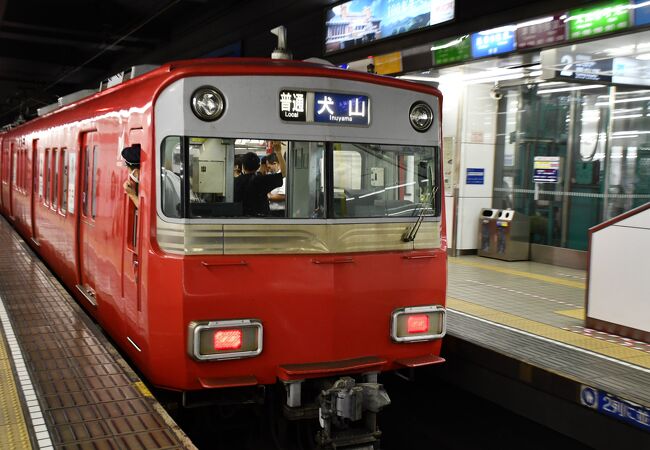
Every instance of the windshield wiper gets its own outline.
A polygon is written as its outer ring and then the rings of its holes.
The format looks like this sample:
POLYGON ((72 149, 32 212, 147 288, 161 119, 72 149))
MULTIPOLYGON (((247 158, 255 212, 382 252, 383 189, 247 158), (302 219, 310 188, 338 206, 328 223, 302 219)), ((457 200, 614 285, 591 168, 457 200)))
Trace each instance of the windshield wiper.
POLYGON ((437 191, 438 187, 436 186, 426 193, 424 201, 421 201, 419 207, 415 211, 414 215, 417 213, 418 216, 415 222, 406 230, 402 236, 402 241, 406 242, 410 242, 414 241, 422 223, 424 219, 426 212, 430 205, 429 204, 430 199, 434 197, 437 191))

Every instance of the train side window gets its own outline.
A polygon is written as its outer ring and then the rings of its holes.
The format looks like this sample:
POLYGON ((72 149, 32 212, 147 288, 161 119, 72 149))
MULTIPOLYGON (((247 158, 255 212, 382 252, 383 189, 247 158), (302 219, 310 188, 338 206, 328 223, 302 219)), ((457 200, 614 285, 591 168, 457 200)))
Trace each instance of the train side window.
POLYGON ((45 185, 44 203, 48 206, 50 201, 51 185, 50 162, 49 154, 50 155, 49 149, 45 149, 44 163, 45 185))
POLYGON ((93 149, 92 176, 92 187, 91 206, 92 218, 96 218, 97 201, 96 197, 98 180, 97 179, 97 165, 98 147, 94 145, 93 149))
POLYGON ((61 184, 61 191, 60 212, 66 213, 67 209, 68 185, 68 155, 66 149, 61 149, 60 154, 60 164, 62 168, 61 173, 62 177, 61 184))
POLYGON ((73 151, 67 153, 67 159, 68 169, 67 173, 68 177, 67 194, 67 211, 71 214, 75 214, 76 194, 76 186, 77 164, 77 154, 73 151))
POLYGON ((19 183, 23 193, 26 193, 27 190, 25 181, 26 177, 27 160, 26 155, 26 150, 22 149, 24 150, 21 150, 21 168, 19 176, 20 182, 21 183, 19 183))
POLYGON ((59 169, 57 155, 57 149, 52 149, 52 169, 53 173, 52 178, 52 208, 56 209, 58 205, 59 185, 59 169))
POLYGON ((25 154, 26 156, 26 152, 24 149, 20 151, 20 164, 18 177, 20 190, 24 193, 26 192, 25 183, 24 181, 25 177, 26 161, 25 154))
POLYGON ((89 183, 90 161, 90 155, 89 148, 85 147, 83 150, 83 155, 84 165, 82 177, 82 212, 84 216, 88 216, 89 209, 88 206, 90 200, 88 193, 89 183))
POLYGON ((11 185, 13 189, 16 189, 17 173, 17 153, 13 148, 13 144, 12 147, 11 155, 12 161, 12 172, 11 185))
POLYGON ((39 151, 38 154, 38 192, 40 201, 44 201, 43 195, 44 193, 43 187, 44 167, 44 151, 39 151))

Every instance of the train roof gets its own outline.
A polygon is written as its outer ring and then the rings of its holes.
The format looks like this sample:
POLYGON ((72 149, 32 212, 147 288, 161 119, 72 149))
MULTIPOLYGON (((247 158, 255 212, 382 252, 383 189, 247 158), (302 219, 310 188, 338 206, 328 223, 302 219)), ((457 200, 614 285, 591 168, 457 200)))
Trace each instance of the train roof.
MULTIPOLYGON (((231 58, 209 58, 172 61, 159 66, 148 65, 134 66, 103 80, 97 90, 82 90, 60 97, 56 103, 38 109, 38 118, 48 116, 59 111, 66 110, 91 100, 105 97, 148 81, 155 87, 185 76, 218 75, 277 75, 298 76, 302 75, 339 78, 376 84, 380 84, 440 96, 439 91, 434 87, 391 77, 343 69, 325 61, 316 59, 303 61, 260 58, 229 57, 231 58)), ((15 126, 7 126, 6 129, 13 129, 15 126)))

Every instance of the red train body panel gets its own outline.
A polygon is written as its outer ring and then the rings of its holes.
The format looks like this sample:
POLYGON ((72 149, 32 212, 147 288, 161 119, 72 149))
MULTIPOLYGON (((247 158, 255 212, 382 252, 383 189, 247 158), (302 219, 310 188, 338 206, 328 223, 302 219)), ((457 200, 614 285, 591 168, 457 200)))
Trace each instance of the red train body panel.
MULTIPOLYGON (((301 63, 227 59, 175 62, 96 94, 0 134, 1 211, 128 355, 154 385, 183 392, 213 386, 275 383, 289 365, 312 364, 316 373, 327 374, 326 364, 337 362, 354 373, 354 361, 373 356, 382 371, 401 367, 398 361, 439 355, 443 331, 436 339, 410 343, 396 342, 391 336, 392 314, 399 308, 433 304, 444 308, 446 287, 446 245, 440 163, 435 168, 439 199, 436 216, 422 221, 423 230, 411 245, 400 241, 386 216, 377 225, 364 218, 339 222, 324 216, 315 227, 303 218, 300 233, 317 228, 318 238, 308 237, 307 251, 256 252, 237 250, 248 227, 248 222, 225 219, 192 223, 191 219, 166 220, 160 213, 161 140, 156 127, 174 123, 155 115, 161 98, 177 95, 174 87, 213 77, 227 85, 241 79, 243 89, 250 89, 246 80, 272 80, 310 92, 307 86, 314 80, 314 93, 331 88, 336 93, 348 82, 352 92, 363 88, 373 93, 367 96, 379 106, 384 89, 393 97, 423 95, 438 102, 434 105, 439 152, 441 96, 436 89, 398 80, 301 63), (201 361, 187 353, 191 322, 252 318, 263 324, 263 349, 259 355, 248 358, 201 361), (134 218, 134 207, 122 189, 128 175, 120 156, 121 148, 138 142, 142 147, 137 223, 134 218), (222 250, 211 254, 198 247, 188 250, 190 232, 200 237, 200 227, 211 228, 213 222, 222 250), (170 251, 158 237, 167 226, 184 241, 178 251, 170 251), (364 244, 348 252, 341 244, 317 244, 330 238, 336 225, 343 229, 335 236, 364 244), (375 236, 379 233, 389 236, 383 241, 375 236)), ((320 140, 317 124, 281 123, 277 116, 277 89, 274 84, 267 99, 255 93, 274 113, 268 120, 279 125, 264 124, 262 131, 241 131, 248 139, 281 139, 286 127, 291 138, 302 134, 320 140)), ((189 132, 182 135, 206 138, 205 125, 185 113, 180 113, 189 132)), ((290 235, 293 225, 288 217, 282 224, 254 220, 259 229, 277 229, 280 236, 290 235)), ((236 93, 224 87, 226 114, 238 114, 236 93)), ((337 155, 328 146, 337 139, 338 127, 328 124, 324 155, 337 155)), ((341 142, 354 142, 356 129, 350 126, 341 142)), ((377 105, 371 125, 387 120, 377 105)), ((417 219, 409 216, 399 228, 406 228, 417 219)), ((390 177, 389 167, 372 172, 390 177)), ((195 147, 200 140, 192 137, 187 141, 195 147)), ((406 113, 398 118, 410 127, 406 113)), ((371 164, 382 165, 381 159, 373 159, 371 164)), ((218 135, 219 120, 212 125, 218 135)), ((375 158, 369 150, 361 156, 375 158)), ((394 174, 396 181, 406 175, 394 174)))

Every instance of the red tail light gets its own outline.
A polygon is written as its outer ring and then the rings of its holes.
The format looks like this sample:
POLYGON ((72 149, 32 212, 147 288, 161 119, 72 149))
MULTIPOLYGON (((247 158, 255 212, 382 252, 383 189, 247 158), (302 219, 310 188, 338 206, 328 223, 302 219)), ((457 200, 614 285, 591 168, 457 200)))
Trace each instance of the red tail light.
POLYGON ((224 330, 216 330, 214 334, 214 350, 220 351, 223 350, 236 350, 242 347, 242 329, 226 329, 224 330))
POLYGON ((257 356, 262 352, 263 342, 263 327, 261 321, 254 319, 233 319, 231 320, 196 321, 189 322, 187 349, 189 355, 199 361, 238 359, 257 356))
POLYGON ((407 331, 409 334, 420 333, 428 331, 429 327, 429 317, 425 314, 418 314, 414 315, 409 315, 407 319, 407 331))
POLYGON ((425 305, 400 308, 393 311, 391 318, 391 337, 393 341, 402 343, 411 342, 419 342, 440 339, 446 334, 446 321, 445 317, 446 311, 443 305, 425 305))

